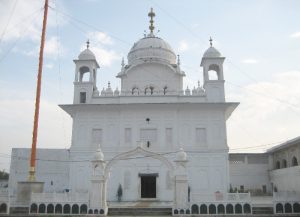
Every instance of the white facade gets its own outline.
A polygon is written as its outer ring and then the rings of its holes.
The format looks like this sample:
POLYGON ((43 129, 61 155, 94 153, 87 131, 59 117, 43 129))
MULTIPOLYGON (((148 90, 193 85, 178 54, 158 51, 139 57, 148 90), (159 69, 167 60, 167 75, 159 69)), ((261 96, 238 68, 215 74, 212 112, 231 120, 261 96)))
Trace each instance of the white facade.
MULTIPOLYGON (((75 206, 74 211, 91 209, 91 213, 107 213, 107 208, 120 201, 133 204, 146 201, 154 201, 156 205, 172 207, 175 214, 201 211, 201 207, 206 206, 210 214, 225 213, 225 206, 231 213, 251 212, 249 193, 233 194, 227 193, 235 188, 241 192, 260 192, 271 195, 275 184, 280 189, 287 191, 291 185, 293 190, 299 190, 300 177, 294 177, 298 181, 285 185, 284 176, 293 176, 291 171, 270 171, 274 166, 273 160, 296 156, 299 162, 299 148, 287 150, 283 153, 245 154, 229 154, 226 135, 226 121, 239 103, 225 102, 223 65, 225 58, 211 45, 204 54, 200 64, 203 69, 203 87, 198 83, 197 89, 183 88, 183 78, 187 74, 180 69, 180 61, 168 43, 153 34, 152 29, 149 34, 135 43, 129 52, 126 65, 123 59, 121 71, 115 75, 121 79, 121 89, 112 90, 110 86, 99 91, 97 85, 97 72, 99 66, 94 55, 88 46, 74 61, 75 65, 74 94, 73 104, 59 106, 73 118, 72 141, 70 149, 66 150, 39 149, 37 153, 37 180, 45 182, 44 194, 33 194, 31 203, 34 208, 46 204, 48 210, 53 210, 53 206, 63 205, 63 211, 67 205, 75 206), (212 73, 216 74, 216 79, 212 80, 212 73)), ((29 149, 13 149, 10 172, 9 189, 10 200, 13 203, 17 190, 17 182, 27 180, 29 149)), ((287 165, 294 163, 292 157, 287 165)))

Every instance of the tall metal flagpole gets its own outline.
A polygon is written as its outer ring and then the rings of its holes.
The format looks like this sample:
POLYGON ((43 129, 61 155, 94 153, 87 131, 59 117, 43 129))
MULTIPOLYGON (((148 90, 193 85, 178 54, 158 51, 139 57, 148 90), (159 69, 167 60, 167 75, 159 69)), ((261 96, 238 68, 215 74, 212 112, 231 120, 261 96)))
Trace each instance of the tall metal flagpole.
POLYGON ((43 25, 42 30, 41 40, 39 56, 39 62, 37 79, 36 96, 35 105, 34 122, 32 139, 31 156, 30 161, 30 165, 28 181, 35 181, 35 176, 36 156, 36 150, 38 131, 39 111, 40 105, 41 85, 42 74, 43 62, 44 47, 45 43, 46 29, 48 10, 48 0, 45 0, 44 9, 43 25))

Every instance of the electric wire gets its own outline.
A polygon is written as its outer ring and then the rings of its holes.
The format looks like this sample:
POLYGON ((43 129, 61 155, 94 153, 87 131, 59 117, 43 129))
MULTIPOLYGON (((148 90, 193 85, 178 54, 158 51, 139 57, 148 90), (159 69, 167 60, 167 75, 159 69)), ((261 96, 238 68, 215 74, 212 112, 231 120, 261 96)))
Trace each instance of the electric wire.
MULTIPOLYGON (((172 19, 178 24, 188 31, 190 34, 203 43, 203 46, 207 44, 205 40, 204 40, 197 34, 182 22, 172 15, 159 5, 155 2, 152 0, 148 0, 153 4, 154 4, 163 12, 172 19)), ((227 58, 227 62, 237 69, 237 71, 241 73, 248 78, 248 79, 257 83, 258 81, 251 76, 239 67, 229 58, 227 58)), ((293 107, 295 107, 299 108, 299 106, 293 104, 285 100, 281 99, 278 98, 267 92, 269 91, 265 90, 266 93, 276 100, 287 104, 293 107)), ((226 81, 227 83, 227 80, 226 81)))
MULTIPOLYGON (((98 31, 103 31, 98 29, 98 28, 86 23, 86 22, 79 20, 76 18, 75 18, 72 16, 60 11, 55 8, 49 6, 49 8, 50 8, 63 15, 72 19, 74 27, 74 21, 85 25, 98 31)), ((182 26, 186 29, 192 34, 198 38, 201 39, 196 35, 188 28, 183 24, 180 22, 179 22, 181 26, 182 26)), ((129 43, 123 40, 118 37, 116 37, 110 34, 111 37, 117 39, 117 40, 122 42, 126 44, 130 44, 129 43)), ((247 148, 257 147, 266 146, 270 145, 271 144, 267 144, 265 145, 253 146, 247 148)), ((286 102, 275 98, 278 101, 282 103, 288 103, 286 102)), ((239 87, 244 88, 244 87, 237 85, 231 83, 231 84, 239 87)), ((242 148, 237 148, 240 149, 244 149, 248 147, 244 147, 242 148)), ((81 28, 77 26, 77 29, 79 29, 81 28)), ((85 31, 81 29, 82 33, 83 32, 85 31)), ((238 150, 236 149, 229 149, 232 150, 238 150)), ((269 98, 271 98, 268 96, 264 96, 269 98)), ((291 104, 289 105, 296 106, 292 104, 291 104)), ((2 59, 3 59, 3 57, 0 61, 0 63, 2 59)), ((40 160, 42 159, 38 159, 36 160, 40 160)), ((248 78, 250 79, 249 75, 248 78)), ((262 95, 261 93, 258 94, 262 95)), ((0 157, 4 157, 2 156, 0 156, 0 157)), ((161 6, 160 8, 162 9, 161 6)), ((231 64, 233 64, 232 62, 231 64)), ((252 78, 251 80, 253 80, 252 78)), ((271 97, 273 98, 275 97, 271 97)), ((59 67, 60 69, 60 66, 59 67)))
POLYGON ((20 17, 20 22, 17 23, 8 29, 6 30, 5 34, 9 33, 10 32, 16 28, 14 27, 16 27, 22 24, 23 26, 25 22, 37 13, 43 10, 43 8, 38 8, 38 9, 32 12, 32 13, 25 16, 21 18, 20 17))
MULTIPOLYGON (((71 15, 68 14, 62 11, 57 9, 58 8, 52 8, 54 7, 49 6, 50 9, 55 10, 60 14, 77 22, 89 27, 93 29, 101 32, 105 32, 104 30, 100 29, 97 27, 88 23, 86 23, 86 22, 76 18, 71 15)), ((119 37, 111 33, 109 33, 110 37, 111 37, 127 45, 131 45, 130 46, 132 45, 119 37)))
MULTIPOLYGON (((0 63, 5 59, 12 50, 15 47, 22 37, 20 35, 13 43, 11 47, 10 45, 10 48, 6 51, 2 57, 0 57, 0 63)), ((28 32, 30 28, 29 28, 32 23, 33 25, 33 23, 38 16, 40 14, 36 14, 36 16, 31 20, 30 25, 28 25, 26 29, 21 33, 26 34, 28 32)))
POLYGON ((15 0, 12 10, 10 14, 7 22, 0 37, 0 46, 1 44, 1 43, 6 32, 8 26, 11 20, 12 16, 14 13, 18 0, 15 0))

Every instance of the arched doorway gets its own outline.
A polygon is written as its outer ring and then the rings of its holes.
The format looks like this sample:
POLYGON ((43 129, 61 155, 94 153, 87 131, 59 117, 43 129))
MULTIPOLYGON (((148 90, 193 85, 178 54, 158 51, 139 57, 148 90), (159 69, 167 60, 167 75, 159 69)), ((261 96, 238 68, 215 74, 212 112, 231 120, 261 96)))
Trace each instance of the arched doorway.
POLYGON ((161 201, 172 201, 174 197, 174 185, 173 181, 174 173, 174 166, 166 157, 160 154, 146 150, 140 146, 132 150, 117 155, 110 160, 105 167, 104 176, 108 179, 106 188, 107 194, 107 201, 127 200, 136 201, 144 199, 158 199, 161 201), (163 193, 158 191, 158 189, 166 189, 163 193), (119 198, 115 195, 120 195, 120 198, 119 198))

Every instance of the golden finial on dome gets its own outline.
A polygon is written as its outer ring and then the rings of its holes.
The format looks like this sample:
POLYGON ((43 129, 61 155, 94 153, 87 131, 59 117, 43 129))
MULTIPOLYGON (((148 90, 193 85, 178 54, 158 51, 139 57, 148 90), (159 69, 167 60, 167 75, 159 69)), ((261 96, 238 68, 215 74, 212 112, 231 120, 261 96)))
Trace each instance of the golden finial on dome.
POLYGON ((154 22, 153 18, 155 17, 155 14, 152 7, 150 11, 148 14, 148 15, 150 18, 150 23, 149 30, 150 28, 150 33, 153 34, 153 32, 154 28, 155 28, 153 24, 154 22))
POLYGON ((90 43, 89 38, 86 43, 87 50, 88 48, 89 50, 90 43))
POLYGON ((210 43, 211 48, 213 45, 213 40, 211 36, 209 41, 210 43))

